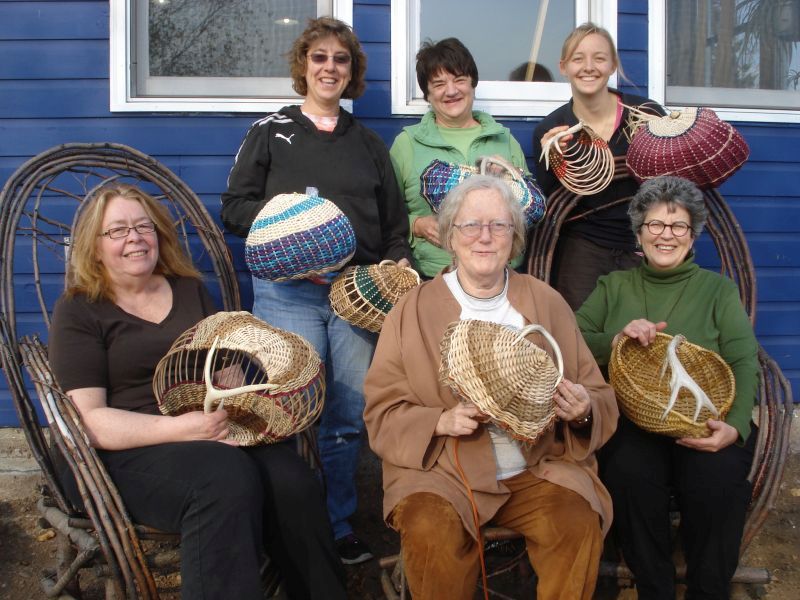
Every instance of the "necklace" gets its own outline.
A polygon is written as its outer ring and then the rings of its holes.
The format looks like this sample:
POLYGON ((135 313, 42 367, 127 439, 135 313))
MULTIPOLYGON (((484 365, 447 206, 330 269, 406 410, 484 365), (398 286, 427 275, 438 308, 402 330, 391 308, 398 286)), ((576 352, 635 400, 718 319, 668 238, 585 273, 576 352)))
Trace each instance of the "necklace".
MULTIPOLYGON (((690 275, 686 280, 676 299, 669 308, 665 317, 659 320, 669 323, 669 319, 675 308, 680 302, 687 288, 692 277, 690 275)), ((650 316, 647 300, 647 292, 645 286, 645 281, 643 277, 641 279, 642 294, 645 318, 650 321, 655 322, 650 316)))
POLYGON ((504 284, 500 291, 493 296, 489 297, 481 297, 475 296, 466 291, 460 280, 457 268, 455 272, 456 276, 456 281, 459 287, 464 294, 469 297, 473 299, 478 301, 485 302, 497 299, 505 293, 507 288, 508 278, 508 273, 507 269, 504 269, 504 284))

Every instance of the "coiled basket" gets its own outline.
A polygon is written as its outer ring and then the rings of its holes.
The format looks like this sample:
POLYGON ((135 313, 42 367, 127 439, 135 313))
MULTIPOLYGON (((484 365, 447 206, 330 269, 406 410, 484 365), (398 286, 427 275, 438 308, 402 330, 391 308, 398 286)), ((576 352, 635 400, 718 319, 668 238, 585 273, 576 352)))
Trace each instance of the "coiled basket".
POLYGON ((201 321, 178 337, 156 368, 152 387, 162 414, 177 416, 188 412, 202 410, 209 412, 223 404, 228 416, 230 438, 245 446, 276 442, 287 438, 309 427, 318 417, 323 407, 325 386, 324 370, 319 356, 311 344, 299 335, 273 327, 247 312, 220 312, 201 321), (207 381, 204 370, 212 376, 212 382, 207 381))
POLYGON ((563 365, 559 347, 550 334, 540 325, 530 325, 519 331, 494 323, 480 320, 466 319, 449 324, 440 345, 441 355, 440 380, 462 398, 472 402, 495 423, 509 432, 511 436, 531 445, 554 424, 556 417, 553 393, 563 377, 563 365), (549 353, 525 337, 538 332, 551 346, 556 359, 555 364, 549 353))

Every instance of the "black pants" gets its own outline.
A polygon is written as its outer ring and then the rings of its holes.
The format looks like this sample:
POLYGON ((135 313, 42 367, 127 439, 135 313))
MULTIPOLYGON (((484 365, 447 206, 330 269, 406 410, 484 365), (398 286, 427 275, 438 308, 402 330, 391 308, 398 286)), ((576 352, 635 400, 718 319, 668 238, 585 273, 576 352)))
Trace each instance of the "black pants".
POLYGON ((603 247, 577 236, 564 235, 560 238, 555 251, 550 284, 559 291, 573 310, 577 311, 596 286, 598 277, 616 270, 625 270, 638 266, 641 262, 641 257, 634 252, 603 247))
POLYGON ((670 517, 670 496, 675 495, 681 515, 679 531, 687 564, 687 599, 728 599, 731 579, 736 570, 746 511, 751 494, 751 485, 746 479, 752 461, 756 435, 752 433, 744 447, 735 444, 715 453, 700 452, 677 445, 672 438, 643 431, 623 416, 617 431, 601 452, 601 477, 611 493, 614 505, 614 531, 626 562, 635 576, 639 600, 675 600, 670 517))
POLYGON ((237 448, 220 443, 199 441, 171 443, 120 451, 98 451, 118 489, 132 519, 138 523, 181 534, 181 559, 182 599, 262 599, 263 594, 259 572, 265 552, 277 563, 290 598, 345 598, 344 572, 334 545, 320 484, 314 474, 289 443, 246 448, 237 448))

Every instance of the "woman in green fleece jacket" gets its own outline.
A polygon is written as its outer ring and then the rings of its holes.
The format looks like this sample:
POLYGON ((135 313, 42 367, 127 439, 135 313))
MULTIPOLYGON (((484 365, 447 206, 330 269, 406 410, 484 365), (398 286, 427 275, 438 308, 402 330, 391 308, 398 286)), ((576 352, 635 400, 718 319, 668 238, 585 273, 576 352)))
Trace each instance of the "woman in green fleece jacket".
POLYGON ((623 416, 617 431, 601 453, 601 476, 614 501, 615 528, 624 558, 634 574, 640 599, 675 599, 669 512, 670 496, 674 494, 681 509, 681 536, 687 563, 687 597, 728 598, 731 579, 738 563, 739 549, 751 488, 747 478, 752 458, 755 435, 751 435, 751 415, 758 384, 757 342, 733 280, 697 267, 692 248, 706 221, 707 213, 702 194, 690 181, 676 177, 662 177, 644 182, 628 208, 632 227, 646 260, 640 267, 603 276, 576 316, 583 335, 600 367, 607 367, 612 347, 620 335, 627 335, 647 346, 659 331, 685 335, 689 341, 720 354, 733 370, 736 392, 732 408, 724 420, 709 420, 710 437, 676 439, 643 431, 623 416))
MULTIPOLYGON (((508 128, 498 123, 487 113, 473 110, 478 74, 477 66, 469 50, 456 38, 448 38, 435 43, 427 42, 422 45, 416 57, 417 81, 432 109, 416 124, 404 128, 396 138, 390 151, 395 173, 405 196, 410 222, 412 251, 418 272, 430 279, 451 263, 451 255, 440 247, 437 219, 430 206, 420 194, 420 175, 434 159, 452 163, 473 165, 483 156, 501 156, 528 174, 523 150, 508 128)), ((523 256, 512 258, 511 266, 515 268, 521 264, 523 256)))

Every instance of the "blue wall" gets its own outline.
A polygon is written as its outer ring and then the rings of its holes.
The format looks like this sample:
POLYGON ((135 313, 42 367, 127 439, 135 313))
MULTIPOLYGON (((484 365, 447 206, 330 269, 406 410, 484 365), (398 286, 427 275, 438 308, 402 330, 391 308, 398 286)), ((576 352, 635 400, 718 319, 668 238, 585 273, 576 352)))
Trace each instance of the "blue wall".
MULTIPOLYGON (((0 181, 4 182, 23 161, 53 146, 69 142, 115 142, 127 144, 156 157, 186 181, 202 199, 213 216, 218 217, 219 194, 224 190, 227 174, 243 134, 257 115, 113 114, 108 111, 109 86, 108 75, 108 0, 62 1, 0 1, 0 181)), ((792 380, 796 399, 800 397, 800 267, 800 176, 797 147, 800 142, 800 126, 782 124, 737 124, 752 149, 751 159, 721 190, 731 205, 746 234, 757 270, 758 284, 758 319, 756 329, 760 341, 792 380)), ((399 128, 416 120, 390 116, 390 8, 388 0, 361 0, 354 5, 354 25, 369 57, 367 93, 354 103, 354 113, 391 143, 399 128)), ((625 89, 644 94, 647 88, 647 3, 641 0, 619 0, 618 32, 621 59, 632 85, 625 89)), ((505 120, 530 158, 534 120, 505 120)), ((14 425, 17 419, 2 377, 0 381, 0 425, 14 425)), ((231 240, 239 267, 244 270, 240 240, 231 240)), ((250 303, 251 294, 246 276, 242 274, 245 307, 250 303)))

